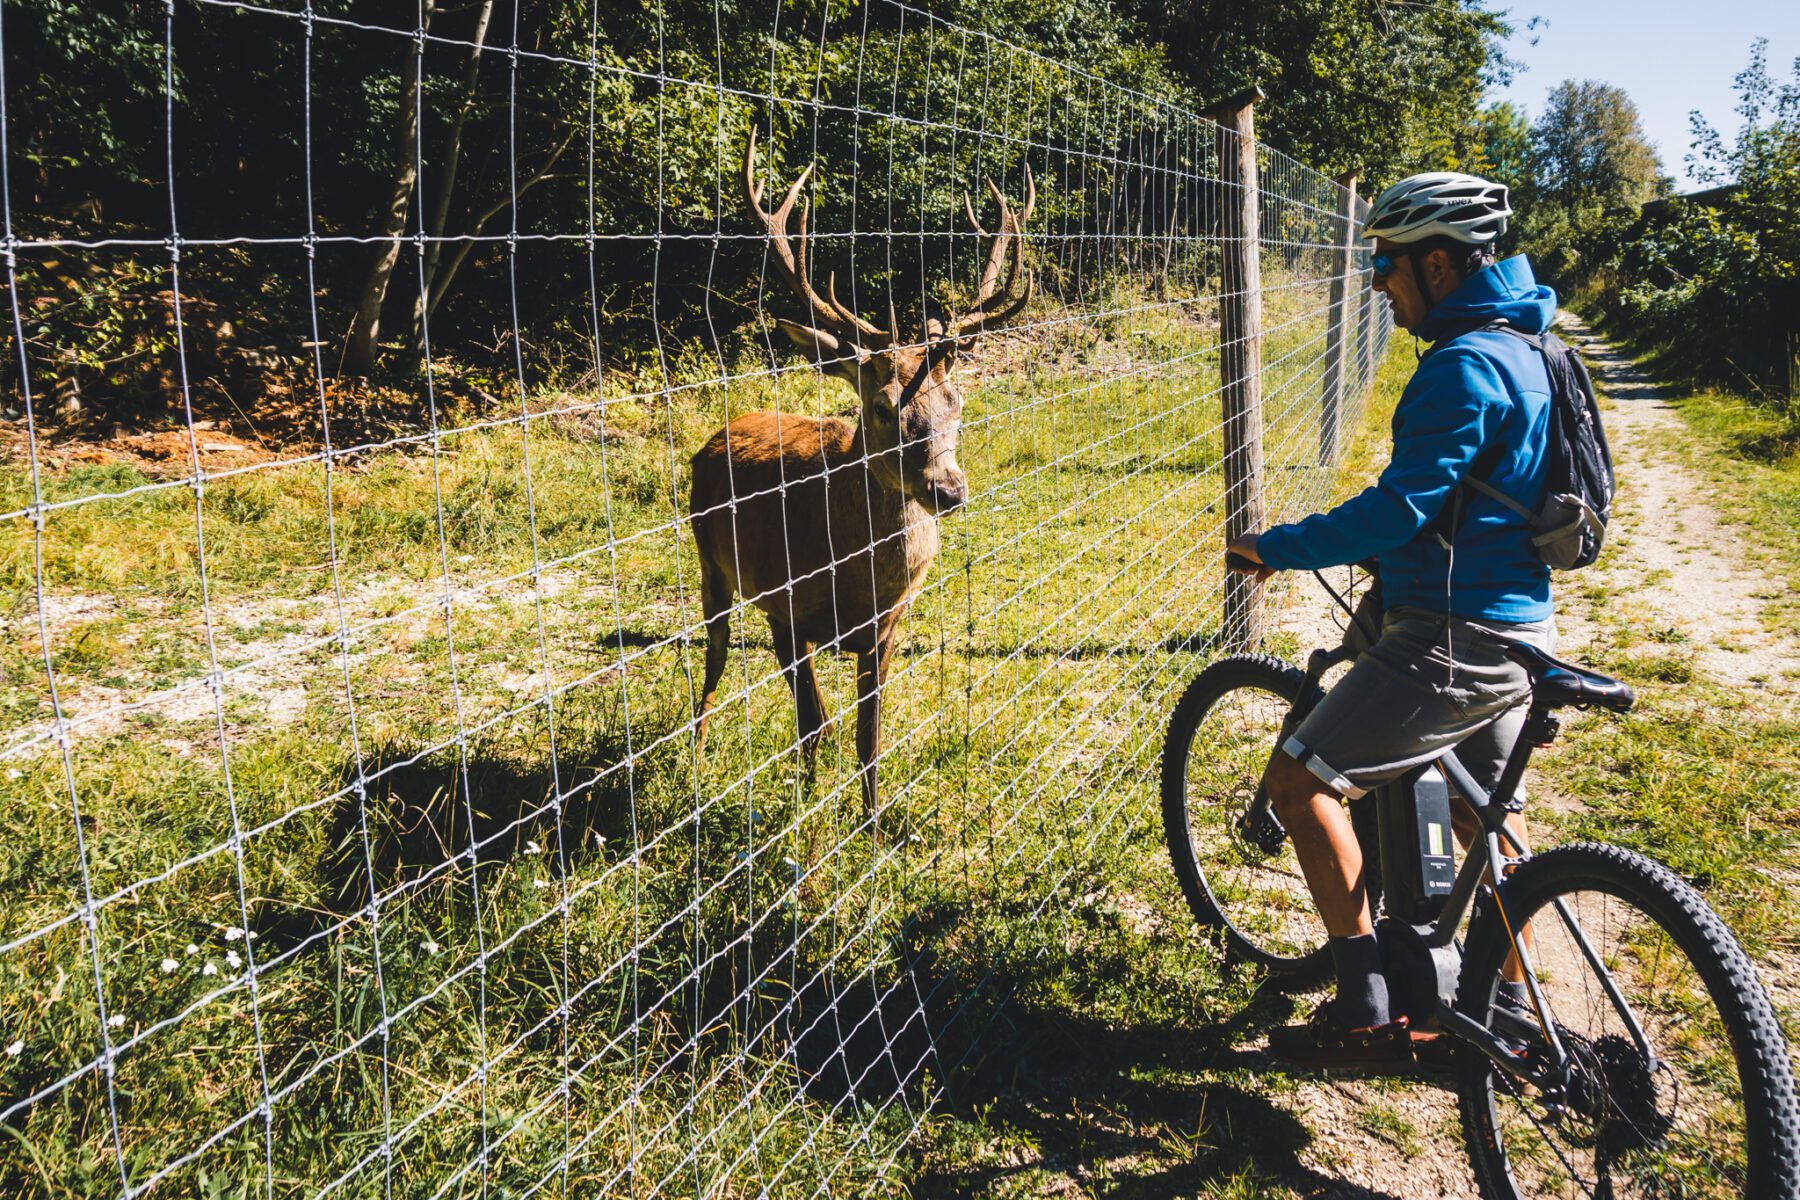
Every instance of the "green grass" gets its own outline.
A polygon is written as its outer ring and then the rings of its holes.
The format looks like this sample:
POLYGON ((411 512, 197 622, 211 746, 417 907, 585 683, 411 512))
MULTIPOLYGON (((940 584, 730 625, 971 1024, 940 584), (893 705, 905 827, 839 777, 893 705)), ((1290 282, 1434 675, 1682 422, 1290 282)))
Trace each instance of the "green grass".
MULTIPOLYGON (((977 501, 949 521, 931 584, 913 605, 885 704, 884 842, 868 837, 854 783, 848 663, 827 659, 821 675, 841 725, 809 787, 792 746, 792 707, 758 616, 743 622, 703 763, 694 759, 689 725, 700 666, 693 546, 680 527, 687 454, 732 412, 844 410, 849 393, 806 372, 643 399, 615 395, 576 418, 446 434, 437 458, 415 444, 360 454, 328 479, 349 647, 339 645, 323 468, 301 463, 209 483, 201 499, 208 587, 202 604, 194 492, 181 486, 55 509, 39 543, 20 519, 0 529, 0 586, 10 598, 0 665, 0 728, 11 746, 52 717, 35 594, 41 554, 58 701, 78 726, 66 765, 49 741, 5 760, 0 792, 0 940, 0 1036, 0 1100, 57 1089, 7 1125, 0 1175, 8 1195, 81 1195, 119 1183, 110 1111, 133 1183, 192 1151, 159 1190, 205 1196, 272 1172, 276 1194, 300 1194, 347 1175, 339 1196, 525 1190, 562 1158, 573 1192, 619 1191, 631 1160, 638 1190, 920 1195, 1062 1168, 1060 1137, 1083 1129, 1089 1105, 1150 1105, 1147 1149, 1115 1169, 1151 1169, 1199 1136, 1217 1148, 1195 1183, 1240 1195, 1255 1159, 1219 1130, 1273 1119, 1261 1091, 1192 1074, 1225 1043, 1215 1027, 1247 994, 1192 932, 1165 866, 1151 785, 1163 719, 1218 621, 1220 489, 1214 329, 1151 310, 1105 336, 1081 329, 990 347, 967 393, 962 455, 977 501), (1069 1111, 1039 1122, 1021 1109, 1018 1055, 1063 1058, 1074 1034, 1109 1084, 1076 1084, 1069 1111), (103 1045, 141 1036, 106 1077, 86 1067, 103 1045), (215 655, 228 677, 218 700, 194 686, 215 655), (74 915, 88 892, 105 899, 91 939, 74 915), (233 983, 252 954, 260 967, 255 995, 233 983), (264 1130, 263 1078, 282 1097, 264 1130), (1192 1101, 1213 1112, 1195 1135, 1192 1101)), ((1270 294, 1266 426, 1270 519, 1303 515, 1340 484, 1316 459, 1317 368, 1319 287, 1270 294)), ((128 467, 76 467, 45 475, 45 499, 65 502, 158 482, 128 467)), ((0 467, 0 512, 31 503, 26 471, 0 467)), ((544 396, 533 404, 594 407, 595 396, 544 396)))
MULTIPOLYGON (((650 402, 608 397, 601 415, 533 422, 529 447, 542 576, 542 645, 517 427, 450 435, 439 458, 447 547, 439 549, 432 458, 413 447, 364 456, 332 479, 351 654, 322 637, 336 630, 321 469, 301 464, 209 486, 203 502, 214 640, 222 668, 277 657, 225 685, 223 759, 210 694, 192 691, 86 728, 70 757, 93 893, 143 884, 100 914, 95 944, 72 922, 0 955, 0 1059, 0 1106, 77 1070, 97 1052, 96 949, 115 1041, 170 1023, 119 1058, 112 1097, 134 1182, 247 1113, 253 1118, 161 1184, 171 1194, 231 1194, 265 1170, 260 1078, 285 1089, 272 1121, 275 1192, 298 1195, 351 1171, 341 1196, 432 1194, 489 1144, 488 1189, 521 1192, 566 1156, 572 1192, 618 1191, 629 1159, 640 1191, 1003 1197, 1066 1189, 1249 1198, 1310 1195, 1322 1149, 1285 1097, 1294 1084, 1237 1048, 1293 1009, 1224 965, 1191 920, 1168 872, 1152 785, 1163 720, 1217 622, 1219 511, 1216 373, 1207 328, 1136 317, 1114 336, 995 346, 967 391, 963 458, 977 502, 945 523, 944 550, 910 616, 887 702, 886 842, 868 839, 854 785, 848 663, 826 659, 821 674, 840 725, 809 788, 792 748, 792 711, 759 617, 742 622, 704 764, 695 762, 687 729, 700 668, 692 543, 670 523, 685 502, 685 455, 730 412, 844 410, 849 393, 802 372, 650 402), (244 988, 202 1002, 245 958, 241 892, 262 971, 254 1011, 244 988), (458 599, 449 631, 437 602, 446 554, 458 599), (413 1121, 391 1166, 357 1163, 413 1121), (371 884, 385 894, 378 932, 362 914, 371 884), (345 787, 380 771, 362 808, 345 787), (479 862, 443 863, 476 840, 479 862)), ((1696 879, 1758 954, 1791 950, 1800 729, 1739 693, 1699 679, 1683 637, 1624 619, 1630 597, 1597 595, 1604 618, 1594 661, 1631 679, 1644 699, 1632 717, 1576 720, 1541 768, 1587 808, 1555 831, 1636 845, 1696 879)), ((61 509, 45 525, 52 659, 65 711, 79 716, 194 679, 209 663, 195 560, 192 492, 61 509)), ((1317 467, 1313 322, 1271 338, 1266 435, 1271 520, 1295 517, 1360 488, 1385 458, 1385 422, 1413 364, 1403 345, 1388 356, 1335 472, 1317 467)), ((21 938, 78 909, 84 886, 62 759, 42 751, 0 762, 0 940, 21 938)), ((7 1125, 0 1171, 8 1195, 84 1195, 118 1185, 104 1080, 90 1073, 7 1125)), ((1719 500, 1790 570, 1800 544, 1780 518, 1792 462, 1730 450, 1737 410, 1706 396, 1681 406, 1700 435, 1694 460, 1737 486, 1719 500)), ((29 531, 13 521, 0 544, 10 608, 0 655, 0 721, 9 743, 48 717, 29 531)), ((53 499, 152 482, 119 468, 76 467, 46 480, 53 499)), ((1375 1105, 1358 1122, 1401 1154, 1426 1140, 1397 1105, 1375 1105)), ((29 501, 22 471, 3 468, 0 509, 29 501)))

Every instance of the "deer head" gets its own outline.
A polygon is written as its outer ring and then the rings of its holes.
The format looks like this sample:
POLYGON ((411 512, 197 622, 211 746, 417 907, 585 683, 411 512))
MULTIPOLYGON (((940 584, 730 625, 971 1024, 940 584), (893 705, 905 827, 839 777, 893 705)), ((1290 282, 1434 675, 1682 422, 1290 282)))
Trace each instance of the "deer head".
POLYGON ((938 512, 954 509, 967 500, 967 480, 956 459, 963 402, 950 377, 960 350, 1019 315, 1031 298, 1034 279, 1024 267, 1023 227, 1035 207, 1035 183, 1027 166, 1025 202, 1016 214, 990 178, 987 185, 999 208, 1000 222, 992 236, 980 227, 966 192, 967 217, 979 236, 992 238, 975 301, 967 310, 946 322, 927 316, 918 337, 903 338, 892 300, 885 328, 866 320, 838 299, 833 272, 822 296, 812 285, 807 264, 809 204, 802 200, 798 232, 790 239, 787 223, 813 169, 810 164, 790 186, 780 206, 771 214, 761 205, 763 190, 755 176, 756 133, 752 128, 745 155, 744 182, 750 210, 769 235, 777 270, 810 309, 810 324, 778 319, 779 326, 825 373, 845 379, 857 388, 861 403, 863 437, 871 469, 883 485, 938 512))

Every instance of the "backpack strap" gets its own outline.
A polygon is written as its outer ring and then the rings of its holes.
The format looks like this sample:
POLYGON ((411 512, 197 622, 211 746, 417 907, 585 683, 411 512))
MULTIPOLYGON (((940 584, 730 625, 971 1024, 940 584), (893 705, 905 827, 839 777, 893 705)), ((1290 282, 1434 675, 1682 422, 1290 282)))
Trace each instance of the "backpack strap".
MULTIPOLYGON (((1468 472, 1453 491, 1450 502, 1429 528, 1444 548, 1450 549, 1466 517, 1466 495, 1464 484, 1473 487, 1530 519, 1532 515, 1485 481, 1496 472, 1506 452, 1504 442, 1482 448, 1468 472)), ((1510 333, 1543 349, 1540 341, 1511 325, 1502 318, 1493 321, 1472 325, 1442 337, 1432 345, 1425 357, 1469 333, 1493 331, 1510 333)))
POLYGON ((1434 523, 1435 527, 1432 531, 1445 549, 1450 549, 1466 517, 1466 496, 1465 485, 1474 486, 1516 508, 1511 501, 1485 483, 1485 478, 1493 474, 1508 450, 1504 443, 1497 440, 1495 444, 1484 447, 1471 466, 1469 471, 1452 491, 1451 499, 1434 523))
POLYGON ((1492 465, 1488 470, 1479 472, 1473 469, 1461 482, 1503 505, 1512 511, 1530 521, 1535 521, 1535 515, 1512 498, 1490 484, 1484 476, 1492 474, 1492 465))

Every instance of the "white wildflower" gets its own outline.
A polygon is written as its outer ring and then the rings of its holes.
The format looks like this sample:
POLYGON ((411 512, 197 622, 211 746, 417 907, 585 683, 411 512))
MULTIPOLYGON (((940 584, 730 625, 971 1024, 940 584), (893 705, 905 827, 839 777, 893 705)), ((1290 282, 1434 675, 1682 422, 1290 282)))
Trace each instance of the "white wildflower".
POLYGON ((433 940, 426 939, 420 943, 420 947, 428 954, 437 954, 440 948, 439 944, 433 940))
POLYGON ((7 778, 10 780, 16 780, 22 777, 22 772, 15 768, 7 770, 7 778))
POLYGON ((180 965, 178 961, 172 958, 164 958, 159 965, 163 974, 170 974, 177 970, 180 965))
POLYGON ((185 954, 188 956, 193 956, 199 953, 200 948, 194 943, 189 943, 185 948, 185 954))
POLYGON ((549 880, 538 878, 533 880, 534 887, 541 889, 546 889, 552 886, 549 880))
POLYGON ((107 1023, 109 1027, 117 1029, 122 1027, 126 1024, 126 1019, 124 1015, 115 1013, 109 1017, 107 1023))
POLYGON ((226 956, 226 962, 231 968, 235 970, 241 967, 243 960, 235 951, 229 951, 226 956))
POLYGON ((530 854, 538 854, 542 853, 542 848, 538 842, 531 840, 526 843, 525 851, 530 854))
POLYGON ((5 1048, 6 1054, 10 1057, 17 1057, 21 1055, 24 1047, 24 1043, 22 1039, 9 1043, 5 1048))
POLYGON ((224 928, 223 935, 226 941, 230 942, 235 941, 243 937, 245 931, 239 927, 229 926, 224 928))
POLYGON ((216 963, 208 962, 203 969, 203 975, 208 976, 215 976, 219 973, 216 963))

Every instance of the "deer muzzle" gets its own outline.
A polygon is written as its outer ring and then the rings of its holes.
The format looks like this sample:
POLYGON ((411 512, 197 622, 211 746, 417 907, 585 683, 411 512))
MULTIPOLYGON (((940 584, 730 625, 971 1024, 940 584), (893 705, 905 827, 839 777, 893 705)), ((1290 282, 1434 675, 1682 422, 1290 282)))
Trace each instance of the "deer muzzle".
POLYGON ((962 507, 968 500, 968 486, 965 474, 959 468, 926 478, 924 502, 940 514, 946 513, 962 507))

